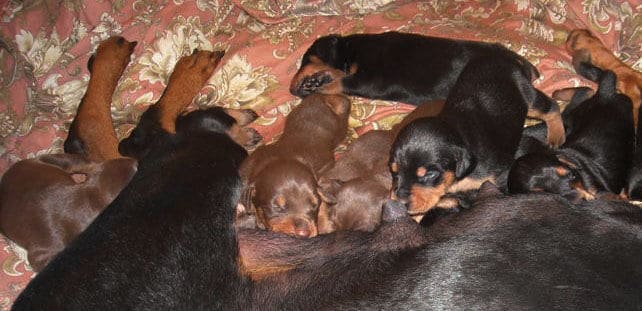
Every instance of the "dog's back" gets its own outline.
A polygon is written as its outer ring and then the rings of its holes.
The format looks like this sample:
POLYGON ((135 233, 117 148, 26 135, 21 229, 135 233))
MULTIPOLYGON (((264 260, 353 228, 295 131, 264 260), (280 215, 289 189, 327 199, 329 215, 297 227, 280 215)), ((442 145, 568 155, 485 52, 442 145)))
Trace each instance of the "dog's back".
POLYGON ((96 310, 131 309, 148 310, 177 309, 191 310, 222 309, 221 304, 233 294, 239 281, 236 264, 237 246, 232 240, 234 232, 232 223, 241 185, 237 170, 246 152, 225 134, 193 125, 207 118, 215 120, 225 114, 219 108, 193 114, 182 118, 185 124, 177 124, 177 136, 162 138, 139 165, 139 170, 131 182, 105 211, 70 245, 53 260, 27 287, 15 302, 13 310, 96 310))
MULTIPOLYGON (((335 310, 381 310, 474 309, 495 310, 518 309, 583 309, 594 310, 617 309, 634 309, 642 305, 642 297, 638 294, 642 288, 642 265, 639 260, 642 255, 642 212, 635 206, 622 202, 597 201, 575 206, 555 195, 524 195, 505 197, 497 193, 488 195, 488 190, 482 187, 480 198, 471 209, 441 218, 425 229, 425 239, 419 249, 409 241, 421 234, 400 223, 384 225, 372 234, 320 236, 316 241, 291 239, 297 254, 312 258, 286 275, 262 281, 255 293, 259 300, 255 303, 268 309, 309 308, 335 310)), ((296 261, 296 255, 289 254, 288 260, 296 261)))
POLYGON ((496 174, 500 171, 509 167, 520 140, 523 126, 528 110, 528 103, 534 101, 537 95, 528 75, 531 69, 515 61, 507 62, 501 57, 490 57, 471 60, 461 74, 455 86, 447 99, 444 109, 438 117, 457 132, 472 153, 477 156, 478 163, 472 177, 479 174, 485 175, 491 172, 496 174))

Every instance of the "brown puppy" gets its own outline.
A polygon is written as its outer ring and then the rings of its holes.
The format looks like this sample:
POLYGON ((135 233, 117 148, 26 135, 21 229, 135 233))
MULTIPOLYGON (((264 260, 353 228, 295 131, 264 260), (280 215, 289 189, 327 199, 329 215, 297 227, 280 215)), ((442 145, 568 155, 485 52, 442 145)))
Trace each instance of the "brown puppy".
POLYGON ((345 152, 336 162, 333 168, 326 171, 318 178, 323 200, 319 213, 319 233, 324 234, 339 230, 373 231, 380 224, 382 207, 389 197, 392 186, 392 178, 388 165, 390 150, 392 144, 399 130, 409 123, 420 118, 434 116, 440 113, 444 105, 444 101, 442 100, 420 105, 390 130, 376 130, 365 133, 352 143, 345 152))
POLYGON ((68 136, 64 144, 65 153, 80 154, 95 162, 103 161, 120 157, 118 150, 118 141, 113 127, 110 109, 113 94, 119 79, 130 60, 130 56, 138 42, 130 42, 119 36, 114 36, 100 43, 95 54, 90 57, 88 64, 88 68, 91 74, 87 90, 79 105, 77 113, 71 124, 68 136))
POLYGON ((318 173, 334 164, 334 150, 347 134, 347 122, 350 110, 350 102, 346 97, 338 95, 318 95, 314 94, 305 98, 287 117, 283 134, 278 141, 270 145, 260 147, 243 162, 240 172, 251 193, 251 202, 255 209, 257 226, 273 231, 304 237, 313 237, 318 234, 317 225, 318 208, 321 202, 317 189, 317 177, 318 173))
POLYGON ((35 271, 39 271, 60 251, 92 222, 96 215, 112 201, 129 181, 136 171, 136 160, 129 158, 118 158, 98 163, 88 161, 83 156, 68 154, 52 154, 18 162, 7 171, 0 182, 0 229, 4 235, 27 250, 29 262, 35 271))
POLYGON ((642 73, 636 71, 616 57, 598 38, 594 36, 586 29, 575 29, 570 33, 566 42, 566 49, 573 57, 573 62, 574 66, 578 72, 582 71, 579 66, 583 62, 588 62, 604 70, 611 70, 616 74, 618 82, 617 86, 619 91, 627 96, 632 100, 633 106, 633 110, 634 126, 638 124, 638 112, 642 99, 642 73))
MULTIPOLYGON (((121 141, 118 147, 121 154, 139 159, 145 156, 154 141, 153 137, 161 133, 175 133, 175 124, 177 117, 181 114, 210 78, 225 52, 221 51, 204 51, 194 50, 191 55, 182 57, 177 63, 169 79, 167 86, 158 102, 147 109, 141 117, 136 127, 129 136, 121 141)), ((238 143, 246 147, 253 147, 263 138, 253 129, 245 126, 258 117, 254 111, 248 109, 240 110, 226 109, 227 113, 238 121, 228 130, 228 134, 238 143)))

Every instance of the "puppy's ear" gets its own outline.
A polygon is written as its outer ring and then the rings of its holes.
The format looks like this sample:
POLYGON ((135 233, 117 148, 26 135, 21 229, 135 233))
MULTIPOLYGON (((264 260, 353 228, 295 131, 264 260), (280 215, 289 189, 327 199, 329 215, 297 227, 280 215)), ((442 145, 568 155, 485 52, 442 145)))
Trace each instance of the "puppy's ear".
POLYGON ((472 171, 476 165, 476 159, 469 151, 464 148, 460 147, 458 151, 459 155, 458 160, 456 166, 455 174, 457 179, 460 179, 472 172, 472 171))

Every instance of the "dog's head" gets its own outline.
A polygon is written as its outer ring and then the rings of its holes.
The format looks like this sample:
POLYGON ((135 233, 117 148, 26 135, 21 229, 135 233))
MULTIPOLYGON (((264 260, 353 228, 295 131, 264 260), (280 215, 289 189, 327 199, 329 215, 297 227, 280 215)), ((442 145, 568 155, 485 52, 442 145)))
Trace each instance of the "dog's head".
POLYGON ((269 230, 304 238, 317 236, 318 232, 316 221, 319 207, 321 201, 317 192, 317 184, 313 172, 305 165, 295 160, 283 160, 268 165, 256 175, 256 182, 250 185, 253 193, 252 202, 256 210, 257 225, 269 230))
POLYGON ((434 207, 452 184, 466 176, 474 169, 476 162, 475 158, 464 146, 461 138, 450 130, 446 124, 434 118, 423 118, 412 122, 400 131, 392 147, 389 165, 393 180, 393 185, 391 197, 408 205, 408 212, 412 215, 421 215, 434 207))
POLYGON ((559 156, 551 153, 531 153, 518 158, 513 164, 509 172, 507 184, 509 192, 514 193, 547 192, 559 194, 572 201, 576 202, 582 199, 592 199, 593 195, 588 192, 583 185, 578 166, 568 159, 560 155, 559 156))

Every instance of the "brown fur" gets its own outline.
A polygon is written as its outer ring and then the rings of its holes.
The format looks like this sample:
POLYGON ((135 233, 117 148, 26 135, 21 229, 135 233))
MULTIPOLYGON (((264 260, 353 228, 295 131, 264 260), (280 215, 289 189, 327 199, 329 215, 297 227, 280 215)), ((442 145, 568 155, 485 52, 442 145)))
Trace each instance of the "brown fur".
POLYGON ((74 238, 88 226, 93 220, 118 194, 136 172, 136 160, 129 158, 119 158, 97 163, 90 162, 80 155, 54 154, 21 161, 13 165, 4 175, 0 183, 0 229, 4 235, 27 250, 29 262, 35 271, 39 271, 74 238))
POLYGON ((177 62, 170 77, 166 88, 162 96, 157 103, 160 115, 159 120, 162 128, 170 133, 175 133, 175 125, 177 117, 181 114, 207 82, 215 70, 224 54, 223 51, 196 51, 190 56, 183 57, 177 62))
POLYGON ((632 100, 633 106, 633 111, 634 125, 637 126, 639 108, 642 103, 642 73, 636 71, 615 56, 598 38, 594 36, 586 29, 575 29, 570 33, 566 42, 566 49, 573 57, 574 63, 582 61, 587 61, 604 70, 611 70, 616 74, 618 82, 617 86, 619 91, 627 96, 632 100))
MULTIPOLYGON (((92 161, 98 162, 120 157, 118 150, 118 140, 112 122, 110 107, 112 99, 117 83, 129 62, 132 53, 137 43, 127 41, 122 37, 114 36, 100 43, 95 54, 90 58, 89 67, 91 74, 87 90, 78 108, 77 114, 70 128, 70 135, 82 145, 83 154, 92 161)), ((74 153, 81 151, 76 149, 74 153)))
POLYGON ((362 135, 349 146, 347 151, 339 158, 333 168, 323 173, 319 179, 322 196, 326 207, 320 210, 318 218, 326 220, 323 227, 319 221, 319 233, 324 234, 339 230, 373 231, 379 224, 381 219, 381 208, 384 202, 388 199, 392 185, 392 178, 388 166, 388 161, 391 145, 399 130, 409 123, 419 118, 437 115, 443 107, 445 101, 435 101, 418 106, 418 107, 390 130, 378 130, 370 131, 362 135))
POLYGON ((270 145, 258 147, 244 162, 241 168, 241 174, 251 190, 251 202, 256 212, 257 225, 270 230, 303 237, 311 237, 317 235, 317 213, 321 201, 317 192, 317 176, 321 171, 334 163, 334 149, 346 137, 350 104, 346 97, 337 95, 312 95, 305 98, 287 117, 284 132, 278 141, 270 145))

